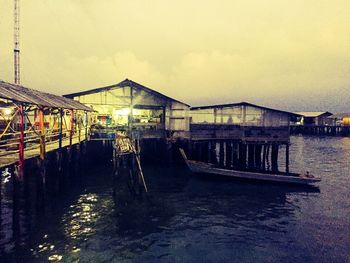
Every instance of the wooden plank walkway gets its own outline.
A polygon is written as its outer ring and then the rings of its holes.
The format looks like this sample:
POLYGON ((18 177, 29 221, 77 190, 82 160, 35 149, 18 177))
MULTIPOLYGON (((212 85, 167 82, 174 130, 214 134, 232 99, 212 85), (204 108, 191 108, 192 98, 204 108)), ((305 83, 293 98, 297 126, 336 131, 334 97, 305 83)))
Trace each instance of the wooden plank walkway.
MULTIPOLYGON (((14 164, 19 161, 19 154, 17 153, 10 153, 10 154, 3 156, 0 157, 0 169, 14 164)), ((38 143, 38 147, 34 149, 25 150, 24 153, 24 159, 26 160, 40 156, 40 147, 38 143)), ((49 142, 46 143, 46 153, 53 151, 58 149, 59 145, 58 140, 57 141, 49 142)), ((80 142, 78 136, 74 136, 72 140, 72 145, 78 144, 81 142, 85 141, 85 139, 81 139, 80 142)), ((62 147, 68 147, 69 145, 69 138, 66 138, 62 140, 62 147)))

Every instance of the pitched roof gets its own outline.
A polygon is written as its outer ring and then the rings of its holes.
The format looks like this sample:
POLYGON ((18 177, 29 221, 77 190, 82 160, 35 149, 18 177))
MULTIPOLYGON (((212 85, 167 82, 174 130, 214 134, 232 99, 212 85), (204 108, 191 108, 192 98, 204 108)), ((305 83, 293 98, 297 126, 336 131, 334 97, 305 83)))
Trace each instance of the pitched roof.
POLYGON ((0 80, 0 98, 31 105, 35 105, 54 108, 59 108, 79 110, 90 111, 94 111, 91 108, 76 101, 56 95, 39 91, 22 86, 6 82, 0 80))
POLYGON ((147 87, 128 79, 126 79, 120 82, 120 83, 108 86, 92 89, 80 92, 62 95, 65 97, 69 98, 73 98, 79 96, 91 94, 99 92, 116 88, 129 87, 137 88, 143 90, 144 90, 159 97, 169 100, 175 101, 185 105, 189 107, 190 105, 187 104, 165 95, 152 89, 147 87))
POLYGON ((337 113, 330 116, 327 118, 335 118, 337 119, 350 118, 350 112, 346 112, 348 113, 337 113))
POLYGON ((324 115, 325 116, 330 116, 333 114, 327 111, 325 112, 296 112, 296 113, 305 117, 319 117, 324 115))
POLYGON ((213 105, 201 106, 191 107, 190 110, 208 109, 219 108, 223 108, 237 106, 248 106, 260 108, 266 110, 288 114, 288 115, 296 117, 300 116, 300 114, 286 111, 270 108, 246 102, 239 102, 239 103, 221 104, 213 105))

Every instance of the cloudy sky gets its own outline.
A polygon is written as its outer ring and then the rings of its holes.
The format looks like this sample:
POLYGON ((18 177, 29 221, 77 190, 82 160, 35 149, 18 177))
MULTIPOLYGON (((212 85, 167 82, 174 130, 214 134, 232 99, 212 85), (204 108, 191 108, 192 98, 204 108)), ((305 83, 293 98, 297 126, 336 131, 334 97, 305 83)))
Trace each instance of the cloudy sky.
MULTIPOLYGON (((292 110, 315 110, 350 111, 350 0, 175 0, 21 0, 21 81, 23 85, 52 93, 61 94, 114 84, 128 78, 193 105, 245 101, 292 110)), ((13 82, 13 0, 0 0, 0 79, 13 82)))

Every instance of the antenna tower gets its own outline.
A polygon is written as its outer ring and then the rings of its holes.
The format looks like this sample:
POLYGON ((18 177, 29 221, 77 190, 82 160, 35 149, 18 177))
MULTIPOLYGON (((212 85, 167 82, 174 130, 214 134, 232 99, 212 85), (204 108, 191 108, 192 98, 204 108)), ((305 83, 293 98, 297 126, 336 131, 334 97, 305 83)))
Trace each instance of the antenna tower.
POLYGON ((14 0, 14 83, 16 84, 20 84, 20 48, 19 44, 20 28, 20 17, 19 0, 14 0))

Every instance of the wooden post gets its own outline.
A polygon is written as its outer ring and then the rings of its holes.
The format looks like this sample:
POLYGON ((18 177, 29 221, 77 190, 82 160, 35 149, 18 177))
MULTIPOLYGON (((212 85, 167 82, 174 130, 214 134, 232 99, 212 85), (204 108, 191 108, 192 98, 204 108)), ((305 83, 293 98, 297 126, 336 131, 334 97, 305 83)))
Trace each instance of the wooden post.
POLYGON ((232 142, 228 140, 226 142, 226 168, 230 169, 232 166, 232 142))
POLYGON ((85 139, 87 142, 88 138, 88 127, 89 123, 88 114, 86 110, 85 112, 85 139))
POLYGON ((217 160, 216 146, 216 142, 214 141, 210 141, 210 159, 209 161, 214 164, 217 164, 218 163, 217 160))
POLYGON ((133 139, 132 136, 133 120, 133 89, 131 85, 130 86, 130 104, 128 118, 128 126, 130 135, 129 135, 131 139, 133 139))
POLYGON ((242 143, 239 143, 239 163, 240 169, 246 169, 246 161, 247 149, 247 145, 242 143))
POLYGON ((289 144, 286 144, 286 173, 288 176, 289 172, 289 144))
POLYGON ((202 144, 202 160, 207 163, 208 161, 209 163, 208 155, 208 151, 209 147, 208 144, 210 144, 206 141, 205 140, 202 144))
POLYGON ((194 141, 190 140, 188 142, 188 154, 190 159, 193 159, 193 142, 194 141))
POLYGON ((72 145, 73 134, 74 124, 74 111, 72 110, 70 110, 70 127, 69 140, 69 144, 71 148, 72 145))
POLYGON ((270 170, 270 163, 269 159, 270 155, 270 146, 268 143, 266 146, 266 169, 269 170, 270 170))
POLYGON ((225 148, 224 141, 220 141, 220 145, 219 156, 219 165, 220 167, 224 167, 224 156, 225 158, 224 154, 225 154, 224 152, 225 148))
POLYGON ((255 169, 260 170, 261 170, 261 157, 262 145, 258 144, 256 144, 255 147, 255 169))
POLYGON ((255 148, 254 146, 256 145, 252 144, 248 144, 248 167, 249 169, 253 169, 254 167, 254 158, 255 154, 254 152, 255 148))
POLYGON ((62 107, 59 112, 60 113, 59 132, 59 138, 58 136, 59 142, 59 151, 63 150, 62 149, 62 145, 63 129, 63 112, 64 114, 62 107))
POLYGON ((233 147, 232 162, 233 168, 239 168, 239 154, 238 156, 239 152, 238 144, 237 142, 233 142, 233 147))
POLYGON ((261 169, 264 171, 266 168, 265 163, 266 165, 266 154, 267 146, 265 143, 262 147, 263 156, 261 165, 261 169))
POLYGON ((40 159, 43 160, 45 159, 46 148, 45 145, 45 129, 44 116, 44 112, 43 108, 40 108, 39 111, 39 117, 40 133, 40 159))
MULTIPOLYGON (((82 121, 79 116, 79 120, 77 120, 78 135, 78 141, 80 145, 81 139, 81 133, 82 121)), ((78 118, 78 115, 77 116, 78 118)))
POLYGON ((19 161, 18 165, 19 171, 18 175, 21 180, 23 176, 24 160, 24 150, 25 146, 24 137, 24 128, 25 130, 24 123, 24 118, 25 112, 23 104, 22 103, 19 107, 20 119, 20 128, 19 153, 19 161))
POLYGON ((273 172, 277 172, 278 170, 278 157, 279 145, 277 144, 273 144, 272 147, 271 156, 271 160, 272 170, 273 172))

